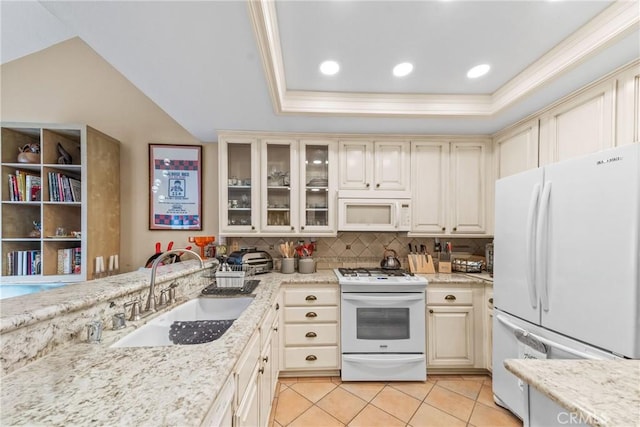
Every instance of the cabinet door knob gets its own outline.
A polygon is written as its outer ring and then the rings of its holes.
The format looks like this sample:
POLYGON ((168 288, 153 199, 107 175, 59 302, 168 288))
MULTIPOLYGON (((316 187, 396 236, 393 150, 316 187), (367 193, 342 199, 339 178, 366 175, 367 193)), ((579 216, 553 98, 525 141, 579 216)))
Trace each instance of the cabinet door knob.
POLYGON ((493 304, 493 298, 489 298, 489 303, 492 304, 493 304))
POLYGON ((276 303, 275 305, 275 309, 276 311, 279 310, 280 306, 279 307, 279 303, 276 303))
POLYGON ((314 332, 308 332, 304 335, 306 336, 304 337, 313 338, 317 337, 317 334, 314 332))
POLYGON ((278 327, 274 327, 273 330, 275 332, 279 331, 278 330, 278 327))
POLYGON ((301 226, 301 230, 304 230, 306 228, 303 226, 301 226))
POLYGON ((429 309, 429 313, 432 314, 433 314, 434 310, 433 312, 433 309, 429 309))
POLYGON ((264 367, 261 367, 259 370, 260 375, 261 374, 264 374, 264 367))
POLYGON ((294 226, 291 226, 291 231, 294 231, 294 226))
POLYGON ((457 231, 457 227, 453 227, 453 230, 454 232, 457 231))
POLYGON ((306 296, 305 300, 308 301, 313 301, 317 300, 317 297, 314 295, 310 295, 306 296))
POLYGON ((448 301, 455 301, 456 299, 457 298, 453 295, 450 294, 446 295, 444 299, 448 301))
POLYGON ((445 232, 446 231, 446 227, 442 227, 442 231, 445 232))
POLYGON ((252 225, 251 228, 251 230, 255 230, 255 226, 252 225))
POLYGON ((380 185, 378 182, 376 185, 376 188, 379 188, 380 186, 380 185))
POLYGON ((370 187, 370 183, 366 183, 366 187, 369 188, 370 187))
POLYGON ((263 359, 264 362, 267 363, 268 363, 269 359, 268 356, 265 356, 263 359))
POLYGON ((306 313, 305 317, 309 318, 313 318, 317 317, 317 314, 314 312, 310 312, 306 313))
POLYGON ((309 355, 304 358, 308 361, 313 361, 317 360, 317 357, 314 355, 309 355))

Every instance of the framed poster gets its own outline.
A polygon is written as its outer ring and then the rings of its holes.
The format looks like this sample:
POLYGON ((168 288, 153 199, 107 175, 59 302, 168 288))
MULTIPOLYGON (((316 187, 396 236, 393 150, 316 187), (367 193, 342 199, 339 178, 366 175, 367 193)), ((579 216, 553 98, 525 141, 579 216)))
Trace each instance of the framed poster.
POLYGON ((179 145, 149 144, 150 187, 149 230, 202 230, 201 178, 202 174, 201 164, 202 147, 191 145, 179 145))

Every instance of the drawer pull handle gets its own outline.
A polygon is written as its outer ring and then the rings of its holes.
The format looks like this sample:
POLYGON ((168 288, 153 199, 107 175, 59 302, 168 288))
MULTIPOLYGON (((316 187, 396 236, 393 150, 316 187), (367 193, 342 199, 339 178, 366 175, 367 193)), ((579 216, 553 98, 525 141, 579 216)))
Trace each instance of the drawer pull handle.
POLYGON ((279 331, 278 330, 278 327, 274 327, 273 330, 275 332, 279 331))
POLYGON ((275 308, 276 311, 279 310, 280 306, 279 307, 279 303, 276 303, 275 308))
POLYGON ((307 332, 305 336, 309 338, 313 338, 317 337, 317 334, 314 332, 307 332))
POLYGON ((314 355, 308 355, 307 357, 306 355, 306 360, 309 361, 316 361, 317 359, 318 358, 314 355))
POLYGON ((260 374, 264 374, 264 367, 261 367, 259 370, 260 374))
POLYGON ((306 313, 305 317, 309 318, 313 318, 317 317, 317 314, 314 312, 310 312, 306 313))
POLYGON ((456 299, 457 298, 453 295, 449 294, 450 295, 446 295, 444 299, 448 301, 455 301, 456 299))
POLYGON ((492 304, 493 304, 493 298, 489 298, 489 303, 492 304))
POLYGON ((314 295, 310 295, 306 296, 305 300, 308 301, 316 301, 317 299, 318 298, 314 295))
POLYGON ((267 363, 268 363, 269 359, 268 356, 265 356, 263 359, 264 362, 267 363))

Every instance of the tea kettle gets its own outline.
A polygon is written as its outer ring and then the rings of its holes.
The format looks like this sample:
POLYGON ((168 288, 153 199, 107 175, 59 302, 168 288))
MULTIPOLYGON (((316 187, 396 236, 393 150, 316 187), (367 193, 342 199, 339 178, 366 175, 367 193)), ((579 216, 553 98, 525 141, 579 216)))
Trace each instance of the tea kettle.
POLYGON ((383 255, 383 259, 380 264, 381 268, 386 269, 400 269, 401 265, 399 259, 397 258, 397 254, 395 250, 391 249, 386 249, 383 255))

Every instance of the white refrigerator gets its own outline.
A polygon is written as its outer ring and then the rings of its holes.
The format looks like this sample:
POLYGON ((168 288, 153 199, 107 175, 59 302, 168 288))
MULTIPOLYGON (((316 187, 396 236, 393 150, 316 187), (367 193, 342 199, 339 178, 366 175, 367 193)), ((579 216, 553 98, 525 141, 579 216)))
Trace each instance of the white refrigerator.
POLYGON ((495 400, 529 423, 528 388, 504 368, 503 361, 508 358, 593 358, 597 359, 640 358, 640 143, 621 147, 554 164, 498 180, 495 187, 496 205, 494 248, 493 392, 495 400))

